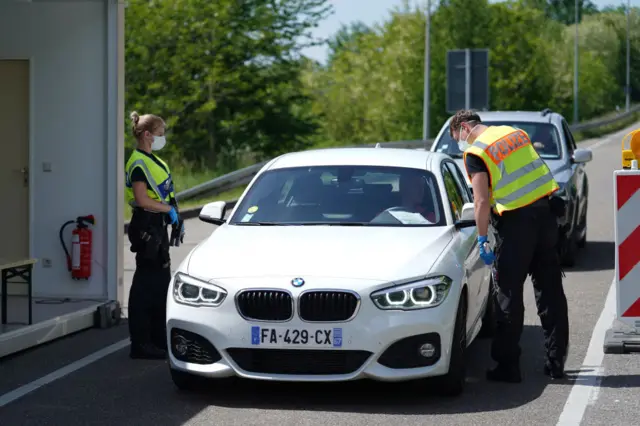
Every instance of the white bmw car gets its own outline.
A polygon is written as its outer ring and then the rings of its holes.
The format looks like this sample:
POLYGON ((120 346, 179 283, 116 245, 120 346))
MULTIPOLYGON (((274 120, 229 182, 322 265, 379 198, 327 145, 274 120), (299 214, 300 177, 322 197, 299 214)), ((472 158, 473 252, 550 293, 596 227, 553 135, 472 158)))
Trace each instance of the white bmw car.
POLYGON ((383 381, 413 380, 439 376, 441 392, 455 396, 463 391, 465 375, 464 352, 477 335, 491 332, 490 270, 479 257, 471 194, 460 169, 447 154, 401 149, 369 148, 335 148, 282 155, 266 164, 252 181, 227 219, 225 202, 210 203, 200 211, 200 220, 220 226, 188 254, 173 276, 167 302, 167 333, 172 381, 181 389, 191 389, 205 378, 212 379, 236 376, 251 379, 290 381, 342 381, 366 378, 383 381))

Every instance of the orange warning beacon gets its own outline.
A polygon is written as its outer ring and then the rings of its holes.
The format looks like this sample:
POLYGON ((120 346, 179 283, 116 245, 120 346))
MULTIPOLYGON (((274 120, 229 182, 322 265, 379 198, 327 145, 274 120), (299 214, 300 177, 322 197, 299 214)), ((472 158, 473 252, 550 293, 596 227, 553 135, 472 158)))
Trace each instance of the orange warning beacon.
POLYGON ((630 169, 632 160, 640 160, 640 128, 629 133, 623 137, 622 142, 622 163, 623 169, 630 169), (625 149, 625 142, 628 136, 629 138, 630 136, 629 149, 625 149))

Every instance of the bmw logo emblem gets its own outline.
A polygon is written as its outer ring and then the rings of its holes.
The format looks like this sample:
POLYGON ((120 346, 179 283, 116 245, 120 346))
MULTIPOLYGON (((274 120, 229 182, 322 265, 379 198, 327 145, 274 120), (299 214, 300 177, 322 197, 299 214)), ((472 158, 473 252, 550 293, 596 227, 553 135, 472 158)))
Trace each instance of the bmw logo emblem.
POLYGON ((293 287, 301 287, 303 286, 305 282, 304 279, 300 278, 295 278, 293 279, 292 279, 291 283, 293 287))

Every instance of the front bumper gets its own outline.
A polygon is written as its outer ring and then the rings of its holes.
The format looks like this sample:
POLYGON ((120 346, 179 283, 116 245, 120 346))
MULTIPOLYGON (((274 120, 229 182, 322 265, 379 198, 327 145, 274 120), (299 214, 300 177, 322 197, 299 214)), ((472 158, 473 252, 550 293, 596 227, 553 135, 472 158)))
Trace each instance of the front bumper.
MULTIPOLYGON (((220 378, 234 376, 252 379, 290 381, 342 381, 366 378, 383 381, 400 381, 446 374, 448 370, 452 335, 454 326, 458 292, 452 288, 444 302, 438 307, 414 311, 381 311, 370 301, 369 292, 360 294, 361 301, 354 317, 347 322, 315 323, 305 322, 299 319, 296 308, 292 320, 284 322, 269 322, 245 320, 239 313, 234 302, 234 294, 230 294, 219 308, 194 307, 177 304, 170 295, 167 304, 167 332, 170 366, 174 369, 209 378, 220 378), (280 343, 269 346, 268 341, 273 329, 278 329, 275 334, 283 335, 286 329, 307 331, 310 345, 280 343), (320 345, 328 334, 341 334, 341 344, 320 345), (266 338, 264 344, 253 341, 257 336, 252 334, 252 327, 261 327, 258 336, 266 338), (434 346, 433 354, 421 354, 420 349, 426 342, 434 346)), ((295 302, 298 295, 292 291, 295 302)))

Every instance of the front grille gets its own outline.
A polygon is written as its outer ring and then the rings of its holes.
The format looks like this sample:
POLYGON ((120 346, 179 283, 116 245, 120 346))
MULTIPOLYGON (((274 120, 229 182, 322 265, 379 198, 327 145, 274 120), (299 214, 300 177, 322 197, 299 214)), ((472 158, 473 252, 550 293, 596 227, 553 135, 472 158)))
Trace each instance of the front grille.
POLYGON ((358 306, 358 297, 354 294, 350 292, 336 291, 311 291, 301 294, 299 301, 299 315, 302 320, 313 322, 321 322, 344 321, 348 320, 353 316, 358 306))
POLYGON ((171 343, 170 348, 174 357, 180 361, 197 364, 212 364, 221 360, 221 355, 211 343, 205 338, 198 334, 177 328, 171 329, 171 343))
POLYGON ((274 321, 286 321, 292 318, 293 314, 293 304, 291 295, 288 292, 275 290, 249 290, 241 292, 237 295, 236 300, 238 312, 245 318, 251 320, 274 321))
POLYGON ((349 374, 355 372, 365 363, 372 353, 365 351, 335 350, 306 350, 272 349, 230 348, 226 350, 235 363, 243 370, 254 373, 273 374, 306 375, 318 375, 349 374))

